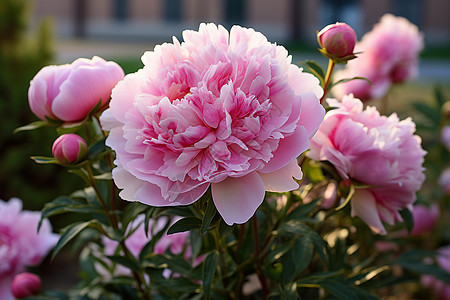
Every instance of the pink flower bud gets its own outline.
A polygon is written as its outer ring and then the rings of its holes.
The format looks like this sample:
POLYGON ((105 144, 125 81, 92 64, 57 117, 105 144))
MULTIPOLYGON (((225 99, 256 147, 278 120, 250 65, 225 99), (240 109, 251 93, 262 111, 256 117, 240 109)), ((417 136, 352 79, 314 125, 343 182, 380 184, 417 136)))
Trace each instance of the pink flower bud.
POLYGON ((70 133, 62 135, 54 141, 52 148, 52 152, 57 161, 64 165, 76 164, 82 160, 87 156, 88 149, 85 140, 81 137, 75 134, 70 133))
POLYGON ((118 82, 124 78, 124 73, 121 67, 117 63, 110 61, 106 61, 99 57, 95 56, 92 59, 80 58, 76 60, 71 64, 55 66, 47 66, 38 72, 30 83, 28 94, 30 108, 36 116, 42 120, 46 120, 46 117, 66 122, 74 122, 83 120, 96 105, 101 101, 101 106, 105 106, 109 101, 112 90, 118 82))
POLYGON ((442 127, 441 136, 441 141, 444 146, 450 151, 450 125, 449 125, 442 127))
POLYGON ((24 272, 15 276, 11 285, 11 291, 14 297, 19 299, 32 296, 37 294, 41 287, 41 279, 36 275, 28 272, 24 272))
POLYGON ((348 25, 344 23, 337 22, 337 23, 329 25, 322 29, 318 34, 318 40, 321 47, 327 51, 329 55, 338 58, 343 58, 353 54, 354 49, 356 42, 357 37, 355 31, 348 25))

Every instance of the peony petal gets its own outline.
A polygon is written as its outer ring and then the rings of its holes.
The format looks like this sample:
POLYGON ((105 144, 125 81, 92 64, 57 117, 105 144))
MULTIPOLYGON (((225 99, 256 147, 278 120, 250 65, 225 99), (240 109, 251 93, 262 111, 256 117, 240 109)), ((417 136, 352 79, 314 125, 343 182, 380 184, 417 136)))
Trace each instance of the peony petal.
POLYGON ((211 184, 211 188, 214 204, 226 223, 231 226, 235 223, 241 224, 247 222, 254 214, 256 210, 261 204, 264 198, 265 192, 264 184, 260 176, 254 172, 245 176, 237 178, 230 177, 219 183, 215 183, 211 184))
POLYGON ((296 158, 303 152, 308 149, 309 145, 308 133, 304 127, 298 126, 295 130, 293 134, 281 140, 280 140, 278 148, 273 152, 273 156, 267 164, 263 168, 260 172, 263 173, 270 173, 279 169, 283 167, 296 158))
POLYGON ((325 114, 325 110, 320 103, 318 98, 312 93, 309 93, 301 96, 302 102, 300 118, 298 125, 304 126, 308 133, 308 137, 311 139, 312 137, 318 129, 323 120, 325 114))
POLYGON ((296 158, 289 163, 285 166, 278 170, 270 173, 260 173, 261 178, 264 183, 266 191, 277 192, 286 192, 297 189, 299 186, 297 182, 292 178, 301 179, 302 175, 301 169, 298 164, 296 158))
POLYGON ((361 218, 371 229, 373 231, 378 234, 383 234, 383 235, 387 233, 384 227, 378 214, 376 201, 374 196, 371 192, 366 189, 357 189, 351 201, 351 213, 352 217, 357 216, 361 218))

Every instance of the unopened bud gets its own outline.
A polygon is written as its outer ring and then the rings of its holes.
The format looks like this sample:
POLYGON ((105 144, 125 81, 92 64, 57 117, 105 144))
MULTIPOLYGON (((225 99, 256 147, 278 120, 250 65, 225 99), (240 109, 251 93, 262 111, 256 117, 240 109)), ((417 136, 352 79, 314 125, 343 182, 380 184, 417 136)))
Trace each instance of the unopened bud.
POLYGON ((76 164, 84 159, 87 155, 88 150, 85 140, 81 137, 75 134, 70 133, 62 135, 54 141, 52 148, 53 155, 57 161, 64 165, 76 164))
POLYGON ((336 60, 336 62, 344 62, 351 59, 355 57, 353 53, 356 42, 357 37, 355 32, 350 26, 345 23, 337 23, 329 25, 323 28, 317 35, 318 42, 322 49, 320 49, 323 54, 331 59, 336 60))
POLYGON ((38 294, 40 290, 41 286, 41 281, 40 277, 31 273, 25 272, 19 274, 15 276, 11 285, 11 291, 14 297, 18 299, 29 297, 38 294))

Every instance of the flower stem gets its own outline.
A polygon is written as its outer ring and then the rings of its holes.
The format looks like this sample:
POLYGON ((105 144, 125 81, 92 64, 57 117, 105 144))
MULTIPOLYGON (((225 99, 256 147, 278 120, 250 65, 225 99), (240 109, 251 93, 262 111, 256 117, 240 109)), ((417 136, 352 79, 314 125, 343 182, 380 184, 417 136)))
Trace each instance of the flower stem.
POLYGON ((326 96, 329 91, 329 87, 331 83, 331 77, 335 66, 335 62, 331 59, 329 59, 327 71, 325 78, 324 85, 323 87, 324 93, 320 100, 321 105, 326 96))
MULTIPOLYGON (((268 299, 268 295, 270 294, 270 290, 268 286, 267 280, 262 271, 262 263, 261 265, 262 258, 261 258, 257 260, 256 265, 256 273, 261 284, 263 291, 264 299, 268 299)), ((255 257, 258 257, 260 253, 259 233, 258 230, 258 221, 256 215, 252 216, 253 233, 255 257)))

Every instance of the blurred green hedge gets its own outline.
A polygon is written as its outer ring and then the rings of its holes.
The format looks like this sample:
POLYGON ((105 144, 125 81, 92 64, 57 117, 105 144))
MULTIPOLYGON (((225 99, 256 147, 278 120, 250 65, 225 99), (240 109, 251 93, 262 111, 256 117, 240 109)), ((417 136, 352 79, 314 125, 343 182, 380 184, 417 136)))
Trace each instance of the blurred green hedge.
POLYGON ((29 108, 27 94, 30 81, 41 68, 49 64, 53 56, 52 37, 52 25, 51 20, 43 21, 32 37, 27 35, 29 20, 29 7, 33 3, 29 0, 0 0, 0 7, 0 148, 0 199, 7 200, 12 197, 20 197, 23 201, 26 209, 40 209, 45 202, 53 200, 58 195, 71 192, 75 187, 81 184, 75 176, 70 176, 64 169, 52 165, 46 166, 36 165, 29 157, 33 155, 51 155, 51 147, 53 140, 57 137, 54 128, 45 128, 30 132, 24 132, 13 134, 14 129, 37 120, 29 108))

